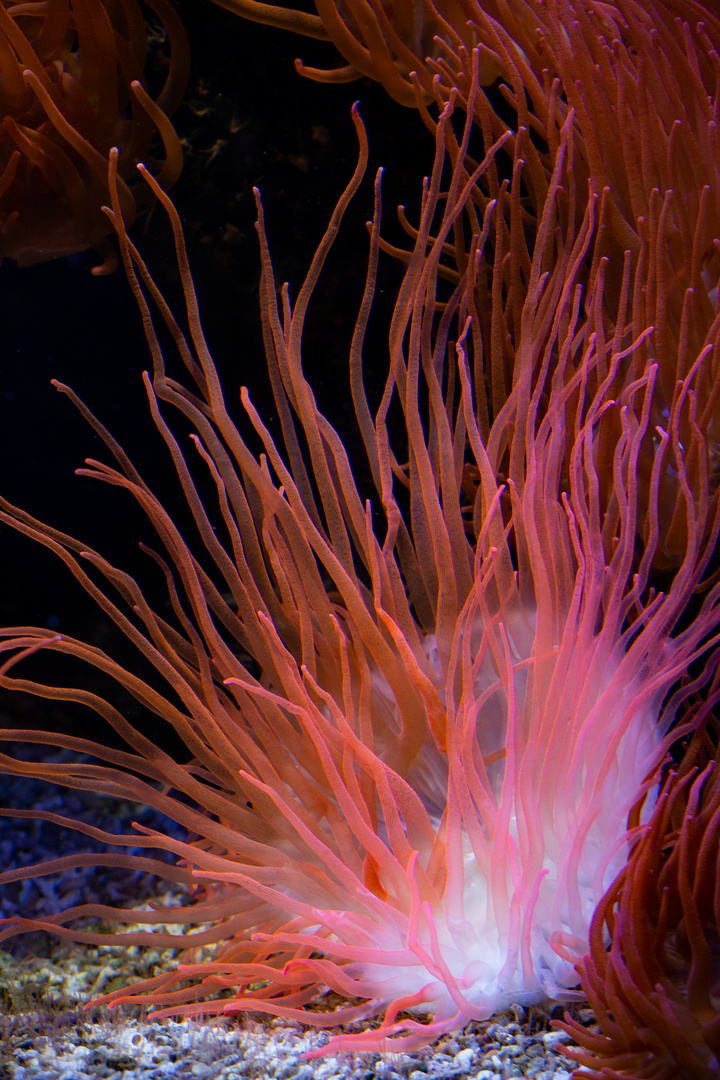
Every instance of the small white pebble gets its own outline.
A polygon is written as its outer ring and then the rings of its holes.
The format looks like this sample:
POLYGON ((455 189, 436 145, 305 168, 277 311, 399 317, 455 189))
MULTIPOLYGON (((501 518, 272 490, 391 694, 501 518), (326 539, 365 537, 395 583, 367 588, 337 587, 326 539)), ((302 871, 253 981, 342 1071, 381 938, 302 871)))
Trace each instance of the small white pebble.
POLYGON ((455 1066, 464 1072, 468 1072, 471 1068, 474 1052, 471 1048, 466 1048, 455 1054, 454 1061, 455 1066))
POLYGON ((572 1041, 571 1036, 563 1030, 553 1030, 543 1034, 542 1038, 545 1046, 551 1048, 560 1043, 568 1043, 572 1041))

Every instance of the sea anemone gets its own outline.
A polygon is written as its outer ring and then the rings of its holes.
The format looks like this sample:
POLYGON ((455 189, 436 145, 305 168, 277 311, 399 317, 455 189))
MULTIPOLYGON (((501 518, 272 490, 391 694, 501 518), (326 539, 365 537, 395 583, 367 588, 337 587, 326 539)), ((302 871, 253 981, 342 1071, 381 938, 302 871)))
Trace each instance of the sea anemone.
MULTIPOLYGON (((313 68, 296 59, 295 66, 299 73, 318 82, 338 84, 365 77, 380 81, 391 96, 401 104, 414 108, 424 95, 432 96, 432 85, 437 62, 449 47, 470 50, 476 45, 483 45, 479 73, 484 86, 494 82, 502 68, 484 36, 490 26, 504 34, 515 58, 529 58, 534 71, 542 70, 544 12, 540 6, 520 0, 487 0, 481 5, 471 0, 424 0, 420 3, 388 2, 381 0, 316 0, 317 15, 254 0, 215 0, 222 6, 249 20, 317 39, 331 41, 348 62, 346 66, 326 69, 313 68)), ((613 4, 604 4, 605 9, 613 10, 613 4)))
MULTIPOLYGON (((715 1080, 720 1072, 720 1022, 718 1011, 720 924, 720 897, 718 893, 718 871, 720 860, 720 774, 717 755, 704 769, 690 768, 694 757, 692 746, 682 770, 670 772, 650 819, 634 845, 628 861, 599 904, 590 930, 590 951, 577 966, 597 1022, 591 1031, 569 1017, 562 1026, 582 1048, 566 1051, 583 1069, 583 1075, 619 1080, 715 1080)), ((701 708, 707 714, 720 696, 718 673, 701 708)))
MULTIPOLYGON (((512 187, 500 192, 500 177, 508 175, 509 163, 498 154, 499 168, 487 170, 480 198, 516 199, 512 245, 523 263, 515 268, 513 288, 524 295, 535 230, 543 212, 564 123, 572 116, 573 160, 572 211, 581 219, 594 192, 602 197, 599 221, 582 283, 592 283, 601 265, 605 267, 602 288, 587 288, 604 310, 597 315, 598 333, 611 334, 624 325, 628 342, 652 324, 656 333, 621 368, 620 381, 626 380, 628 363, 639 375, 650 358, 658 364, 653 417, 638 468, 644 493, 654 465, 654 425, 666 426, 683 379, 704 348, 715 356, 699 376, 697 421, 710 450, 712 490, 720 482, 720 381, 718 367, 720 249, 719 110, 717 88, 720 83, 720 18, 696 0, 621 0, 591 5, 582 0, 494 0, 388 4, 381 0, 317 1, 321 23, 354 72, 374 75, 399 102, 419 108, 429 128, 435 127, 426 102, 442 106, 451 99, 471 113, 487 147, 507 131, 506 149, 516 168, 512 187), (485 94, 472 89, 478 82, 495 84, 485 94)), ((687 534, 683 496, 671 466, 660 479, 662 514, 669 524, 656 547, 655 570, 676 567, 683 557, 687 534)), ((513 382, 513 361, 505 356, 491 378, 494 404, 499 409, 513 382)), ((246 16, 276 25, 275 8, 249 0, 227 0, 226 6, 246 16)), ((610 463, 621 429, 608 418, 599 434, 600 456, 610 463)), ((611 469, 599 468, 605 506, 612 501, 611 469)), ((697 498, 701 479, 693 461, 688 462, 688 479, 697 498)), ((642 534, 651 516, 644 502, 637 517, 642 534)), ((486 324, 495 307, 477 304, 486 324)), ((497 271, 487 289, 500 287, 497 271)), ((322 73, 300 67, 318 79, 322 73)))
POLYGON ((138 0, 49 0, 41 4, 17 4, 2 0, 0 9, 0 257, 10 257, 23 266, 96 247, 105 261, 92 272, 108 273, 118 262, 113 247, 105 239, 112 229, 101 207, 108 202, 107 159, 110 148, 119 147, 119 172, 123 212, 129 222, 135 217, 135 198, 148 198, 145 185, 126 186, 138 160, 148 160, 154 136, 160 133, 166 158, 154 168, 160 185, 167 191, 182 169, 182 149, 169 120, 184 92, 189 67, 189 50, 183 26, 168 0, 148 0, 148 5, 161 22, 171 50, 164 84, 156 100, 149 95, 143 74, 148 51, 148 33, 138 0))
MULTIPOLYGON (((145 380, 152 414, 176 469, 203 546, 193 551, 112 436, 67 389, 115 457, 117 468, 92 460, 79 472, 124 489, 148 514, 165 552, 153 556, 166 578, 171 615, 152 611, 135 581, 94 551, 3 501, 0 520, 55 552, 165 683, 164 694, 93 646, 39 628, 3 630, 0 686, 89 706, 125 740, 126 750, 51 732, 3 730, 0 738, 52 744, 98 761, 39 765, 0 756, 1 770, 129 798, 155 807, 188 829, 187 842, 146 830, 124 838, 77 826, 100 842, 175 852, 175 878, 198 887, 192 907, 133 912, 87 903, 42 921, 12 919, 0 940, 35 927, 81 942, 217 948, 215 956, 113 993, 103 1000, 155 1005, 160 1015, 260 1011, 327 1027, 385 1012, 378 1030, 333 1038, 324 1049, 410 1049, 509 1003, 573 998, 577 979, 570 948, 583 951, 594 907, 621 867, 669 746, 699 722, 689 704, 715 671, 719 584, 709 585, 691 622, 680 622, 706 571, 720 527, 717 496, 710 492, 708 450, 698 423, 698 394, 710 353, 701 353, 684 376, 664 427, 654 429, 645 548, 638 553, 639 459, 649 441, 659 368, 650 358, 636 374, 632 359, 656 331, 600 336, 590 315, 601 307, 602 273, 586 298, 580 281, 598 221, 594 195, 579 223, 567 210, 572 184, 572 117, 564 124, 523 295, 496 293, 491 323, 516 305, 514 385, 496 416, 489 413, 483 325, 473 321, 479 272, 511 236, 501 200, 488 200, 458 279, 439 304, 437 279, 452 236, 509 137, 503 134, 477 166, 467 158, 474 113, 470 110, 448 185, 443 183, 447 147, 453 144, 451 100, 438 120, 436 164, 425 185, 419 230, 391 323, 386 386, 374 416, 363 388, 363 343, 375 287, 379 253, 380 179, 367 282, 351 351, 350 385, 376 501, 363 503, 343 440, 319 410, 302 368, 303 327, 311 297, 344 211, 362 179, 368 153, 359 116, 360 162, 334 213, 294 305, 287 285, 278 294, 258 200, 262 264, 261 305, 267 362, 283 436, 274 439, 244 390, 241 404, 265 453, 254 455, 230 417, 203 333, 178 215, 158 184, 143 172, 172 219, 191 340, 185 338, 126 232, 114 180, 112 213, 151 349, 155 374, 145 380), (181 737, 189 758, 179 761, 92 692, 23 678, 13 669, 37 650, 70 655, 108 674, 181 737), (676 472, 688 529, 684 554, 665 594, 648 581, 661 533, 659 482, 669 466, 676 472), (207 471, 218 497, 215 515, 202 502, 189 464, 160 410, 163 402, 177 408, 195 429, 196 466, 207 471), (66 924, 98 915, 131 923, 210 924, 183 937, 145 931, 115 936, 66 924), (153 299, 195 386, 191 390, 168 374, 145 294, 153 299), (604 506, 598 473, 597 432, 611 416, 619 433, 610 465, 613 499, 604 506), (328 987, 361 1003, 325 1013, 303 1008, 328 987), (430 1024, 398 1017, 402 1009, 434 1015, 430 1024), (698 494, 688 482, 687 460, 697 461, 698 494), (695 678, 678 683, 692 663, 695 678)), ((151 858, 113 855, 69 857, 0 875, 6 883, 89 861, 168 872, 151 858)))

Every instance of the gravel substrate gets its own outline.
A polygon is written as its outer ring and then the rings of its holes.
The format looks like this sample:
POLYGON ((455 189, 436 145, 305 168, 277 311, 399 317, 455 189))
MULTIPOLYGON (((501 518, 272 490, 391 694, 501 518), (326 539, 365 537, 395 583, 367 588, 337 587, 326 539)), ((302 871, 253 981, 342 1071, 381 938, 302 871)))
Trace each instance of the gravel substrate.
MULTIPOLYGON (((551 1015, 561 1015, 563 1009, 515 1008, 486 1022, 469 1025, 463 1032, 445 1036, 436 1045, 414 1053, 361 1054, 342 1053, 306 1062, 303 1053, 326 1044, 334 1032, 317 1031, 286 1020, 249 1017, 202 1021, 154 1021, 130 1007, 83 1009, 83 1005, 116 986, 178 963, 178 955, 170 950, 82 946, 46 941, 50 954, 16 958, 0 952, 0 1000, 5 1015, 0 1016, 0 1080, 169 1080, 180 1077, 214 1080, 414 1080, 457 1077, 472 1080, 569 1080, 573 1066, 560 1047, 571 1043, 568 1035, 550 1028, 551 1015)), ((590 1011, 576 1006, 573 1013, 586 1023, 593 1019, 590 1011)), ((324 999, 323 1009, 333 1008, 333 996, 324 999)), ((360 1031, 364 1025, 356 1024, 345 1030, 360 1031)))
POLYGON ((277 1019, 267 1026, 249 1021, 229 1027, 195 1021, 142 1022, 137 1020, 88 1022, 67 1016, 51 1031, 37 1014, 5 1019, 0 1051, 0 1077, 4 1080, 156 1080, 185 1077, 200 1080, 360 1080, 420 1080, 427 1078, 466 1078, 470 1080, 505 1080, 522 1076, 534 1080, 569 1080, 572 1065, 556 1048, 567 1037, 557 1032, 526 1033, 527 1024, 502 1017, 486 1024, 473 1026, 429 1049, 411 1054, 338 1054, 306 1062, 302 1054, 327 1042, 326 1033, 306 1032, 277 1019))
MULTIPOLYGON (((200 1080, 414 1080, 457 1077, 472 1080, 570 1080, 572 1065, 559 1048, 571 1040, 562 1032, 551 1030, 549 1010, 515 1008, 484 1023, 473 1024, 460 1033, 443 1037, 436 1045, 414 1053, 360 1054, 342 1053, 306 1062, 303 1053, 326 1044, 333 1033, 305 1030, 298 1024, 280 1019, 251 1018, 204 1021, 152 1021, 129 1007, 83 1009, 82 1005, 118 984, 148 973, 148 966, 178 963, 171 951, 151 950, 149 956, 136 948, 88 947, 63 944, 57 956, 26 956, 22 961, 0 952, 0 998, 6 1014, 0 1017, 0 1080, 168 1080, 181 1077, 200 1080)), ((586 1023, 592 1018, 588 1010, 575 1010, 586 1023)), ((346 1030, 362 1030, 359 1024, 346 1030)))

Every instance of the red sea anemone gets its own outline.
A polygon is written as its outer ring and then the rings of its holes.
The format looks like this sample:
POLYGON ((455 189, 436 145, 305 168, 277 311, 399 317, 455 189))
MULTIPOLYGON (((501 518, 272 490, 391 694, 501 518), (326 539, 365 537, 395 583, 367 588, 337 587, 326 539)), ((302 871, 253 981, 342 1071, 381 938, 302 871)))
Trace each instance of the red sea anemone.
MULTIPOLYGON (((625 323, 629 340, 651 324, 656 329, 651 343, 631 354, 638 375, 650 358, 659 364, 652 425, 666 426, 680 383, 704 348, 716 355, 720 330, 717 299, 720 273, 720 183, 716 164, 720 153, 717 87, 720 82, 720 18, 698 0, 618 0, 594 5, 581 0, 486 0, 453 0, 387 3, 382 0, 318 0, 314 28, 324 29, 351 66, 325 73, 300 67, 305 74, 331 81, 361 74, 375 76, 398 101, 420 108, 428 126, 434 127, 425 102, 444 104, 452 97, 472 114, 487 147, 506 130, 517 171, 514 249, 520 251, 542 215, 564 122, 572 115, 573 163, 573 211, 581 218, 593 194, 601 197, 600 219, 588 260, 587 282, 604 262, 604 285, 593 294, 602 308, 603 333, 612 334, 625 323), (479 53, 479 81, 497 84, 489 94, 474 93, 473 55, 479 53)), ((659 478, 666 529, 656 546, 655 569, 678 566, 687 537, 683 495, 672 467, 659 478)), ((711 451, 711 486, 720 480, 720 381, 717 358, 698 375, 698 422, 711 451)), ((496 338, 493 351, 492 396, 495 409, 501 406, 513 382, 513 362, 496 338)), ((278 8, 251 0, 225 0, 225 5, 243 16, 278 25, 278 8)), ((607 422, 599 434, 601 453, 609 464, 621 429, 607 422)), ((642 489, 646 490, 653 464, 654 448, 648 444, 638 462, 642 489)), ((522 295, 527 283, 527 259, 524 266, 502 269, 522 295)), ((482 194, 498 198, 498 176, 490 169, 482 194)), ((304 33, 312 29, 284 12, 282 25, 304 33)), ((701 479, 690 460, 687 475, 697 498, 701 479)), ((608 470, 600 468, 606 506, 612 499, 608 470)), ((650 516, 644 503, 639 516, 641 534, 650 516)), ((477 311, 488 323, 491 306, 485 303, 477 311)))
POLYGON ((119 171, 123 213, 130 222, 135 214, 135 197, 147 198, 147 188, 126 186, 138 160, 148 160, 155 135, 160 133, 166 157, 153 171, 166 191, 177 178, 182 167, 182 150, 169 119, 184 93, 189 63, 188 42, 175 10, 167 0, 150 0, 149 7, 163 25, 171 52, 163 86, 155 101, 148 93, 144 73, 148 50, 148 31, 137 0, 48 0, 44 3, 19 4, 1 0, 0 11, 0 257, 10 257, 23 266, 96 247, 107 261, 93 272, 107 272, 117 263, 113 248, 105 239, 111 229, 101 207, 108 202, 107 156, 111 146, 119 147, 119 171))
MULTIPOLYGON (((568 208, 573 156, 572 124, 563 125, 522 295, 496 292, 491 325, 515 305, 514 377, 510 395, 495 415, 488 412, 482 321, 473 319, 479 270, 503 255, 509 234, 502 200, 488 199, 462 269, 440 305, 437 280, 454 231, 476 215, 472 197, 509 141, 505 133, 477 165, 467 155, 472 109, 448 186, 442 184, 446 147, 453 147, 451 103, 438 121, 436 165, 425 187, 419 231, 391 323, 386 388, 374 416, 363 388, 362 357, 379 256, 379 208, 373 225, 368 280, 350 356, 351 391, 376 496, 363 503, 342 438, 320 412, 301 365, 303 326, 312 293, 347 204, 361 182, 367 153, 359 119, 360 159, 294 304, 286 285, 278 295, 260 209, 261 303, 267 362, 283 434, 275 440, 243 390, 243 408, 265 450, 256 457, 231 419, 204 337, 178 217, 161 189, 147 177, 172 217, 191 339, 186 340, 126 233, 116 192, 112 212, 153 355, 154 373, 146 382, 151 412, 178 474, 202 544, 191 550, 162 504, 102 425, 78 402, 116 460, 116 468, 92 459, 82 471, 133 496, 151 519, 165 553, 153 555, 168 585, 169 611, 153 612, 134 580, 81 543, 3 502, 0 520, 55 552, 165 683, 165 694, 85 643, 26 626, 3 631, 2 686, 89 706, 123 738, 126 750, 56 733, 1 731, 0 738, 54 744, 82 756, 76 764, 29 764, 1 755, 1 770, 117 795, 156 807, 188 829, 187 842, 141 829, 143 845, 178 855, 174 878, 198 886, 193 907, 134 912, 87 903, 42 921, 12 920, 0 940, 36 926, 76 941, 182 947, 216 944, 215 956, 109 995, 109 1002, 153 1003, 164 1014, 267 1012, 324 1027, 385 1013, 380 1029, 331 1039, 328 1049, 409 1049, 510 1002, 571 998, 578 979, 567 950, 583 948, 595 905, 627 858, 627 823, 638 821, 671 742, 696 726, 693 697, 712 677, 720 657, 715 637, 720 584, 708 586, 691 623, 680 623, 714 552, 720 522, 697 405, 710 354, 703 351, 685 373, 664 427, 656 426, 647 492, 638 483, 638 460, 648 448, 659 370, 650 354, 637 372, 632 360, 655 339, 653 328, 602 337, 594 314, 602 308, 602 273, 585 299, 581 280, 598 222, 594 197, 579 220, 568 208), (44 684, 14 672, 38 648, 81 659, 117 680, 140 704, 172 725, 188 750, 180 759, 152 743, 108 702, 85 690, 44 684), (684 553, 666 592, 655 592, 648 579, 661 534, 659 482, 669 467, 677 474, 687 529, 684 553), (134 923, 205 924, 183 938, 145 931, 115 936, 67 925, 97 915, 134 923), (193 383, 191 389, 168 375, 145 295, 154 301, 193 383), (609 467, 614 499, 603 503, 597 456, 597 431, 611 419, 619 433, 609 467), (178 409, 194 428, 192 465, 166 423, 162 405, 178 409), (361 1003, 327 1014, 303 1008, 328 987, 361 1003), (218 499, 214 512, 202 504, 193 470, 207 470, 218 499), (404 430, 402 458, 389 434, 389 413, 404 430), (647 508, 646 543, 636 549, 641 498, 647 508), (397 1017, 401 1009, 434 1014, 430 1024, 397 1017), (697 462, 697 489, 689 484, 686 460, 697 462)), ((161 870, 152 859, 112 855, 70 857, 0 875, 0 882, 53 872, 86 861, 161 870)), ((138 835, 119 837, 82 825, 99 842, 137 846, 138 835)))
MULTIPOLYGON (((618 1080, 716 1080, 720 1059, 720 1020, 718 1016, 720 905, 718 870, 720 859, 720 774, 717 759, 701 771, 684 769, 684 776, 674 771, 668 778, 651 817, 634 846, 628 862, 597 907, 590 931, 590 951, 577 966, 598 1024, 591 1031, 569 1018, 563 1026, 582 1047, 567 1052, 584 1070, 583 1075, 618 1080)), ((717 674, 703 712, 718 701, 719 690, 717 674)))

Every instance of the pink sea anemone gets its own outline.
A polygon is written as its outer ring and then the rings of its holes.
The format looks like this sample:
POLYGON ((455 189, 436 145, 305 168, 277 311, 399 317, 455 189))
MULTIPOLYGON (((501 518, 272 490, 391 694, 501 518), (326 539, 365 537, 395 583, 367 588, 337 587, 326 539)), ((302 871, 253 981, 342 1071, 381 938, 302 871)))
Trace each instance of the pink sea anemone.
MULTIPOLYGON (((469 120, 448 186, 442 184, 453 102, 438 121, 436 163, 424 190, 419 231, 391 324, 386 389, 374 416, 363 388, 362 357, 379 256, 379 183, 367 281, 350 358, 351 392, 377 497, 364 504, 342 438, 319 410, 301 365, 303 326, 311 296, 346 207, 361 182, 368 154, 359 117, 360 159, 294 304, 285 285, 278 295, 258 201, 262 267, 261 304, 267 361, 283 435, 275 440, 243 389, 242 405, 265 451, 256 457, 231 419, 205 340, 177 213, 148 175, 173 222, 190 334, 186 340, 126 234, 116 197, 113 216, 153 357, 154 375, 145 379, 152 416, 174 463, 202 543, 190 549, 164 507, 104 427, 78 402, 116 460, 115 467, 91 459, 80 473, 115 485, 141 505, 157 531, 172 615, 152 611, 135 581, 88 547, 3 501, 0 520, 53 551, 158 674, 152 686, 94 646, 30 627, 2 631, 0 686, 90 706, 127 743, 127 750, 49 732, 2 730, 0 738, 58 745, 83 757, 75 764, 30 764, 0 755, 1 770, 124 797, 156 807, 189 830, 186 842, 140 828, 144 845, 178 855, 174 878, 197 887, 192 907, 133 912, 87 903, 42 921, 12 920, 0 940, 36 926, 80 942, 217 948, 214 959, 185 965, 103 999, 155 1005, 160 1015, 265 1012, 324 1027, 385 1013, 378 1030, 333 1038, 324 1049, 409 1049, 508 1003, 572 998, 577 981, 572 952, 585 947, 593 908, 628 856, 628 824, 640 821, 670 743, 698 722, 689 704, 720 661, 715 636, 720 583, 707 587, 691 622, 679 623, 708 566, 720 526, 695 389, 711 359, 706 348, 688 368, 663 428, 650 429, 658 372, 651 358, 635 373, 631 361, 655 331, 600 333, 602 267, 585 297, 581 280, 598 222, 595 192, 579 222, 567 206, 572 197, 572 118, 563 126, 522 297, 497 291, 490 324, 497 329, 515 305, 514 374, 511 395, 494 415, 487 407, 487 344, 474 308, 479 271, 496 257, 513 263, 512 230, 501 200, 488 200, 461 273, 440 305, 436 282, 454 230, 474 211, 471 198, 508 138, 504 134, 477 166, 468 160, 469 120), (40 649, 79 658, 117 680, 140 704, 172 725, 188 750, 180 761, 130 724, 113 705, 86 690, 43 684, 16 673, 27 653, 40 649), (669 467, 676 474, 687 524, 687 545, 666 593, 654 590, 648 578, 663 526, 658 507, 660 478, 669 467), (205 925, 180 939, 163 931, 114 935, 67 925, 96 915, 133 923, 205 925), (193 388, 168 375, 146 298, 149 294, 169 330, 193 388), (619 433, 611 462, 613 500, 602 503, 596 458, 599 431, 611 421, 619 433), (645 544, 638 550, 638 457, 653 444, 645 544), (163 415, 164 404, 177 408, 195 429, 187 460, 163 415), (338 1011, 312 1012, 303 1007, 329 987, 355 1002, 338 1011), (207 470, 218 496, 215 509, 202 504, 193 470, 207 470), (406 446, 399 451, 388 433, 391 410, 396 438, 401 416, 406 446), (398 1016, 402 1009, 432 1015, 430 1024, 398 1016), (697 488, 687 482, 687 459, 697 462, 697 488)), ((0 883, 52 872, 86 861, 168 871, 150 857, 73 856, 0 875, 0 883)), ((140 839, 78 825, 97 841, 135 847, 140 839)))

